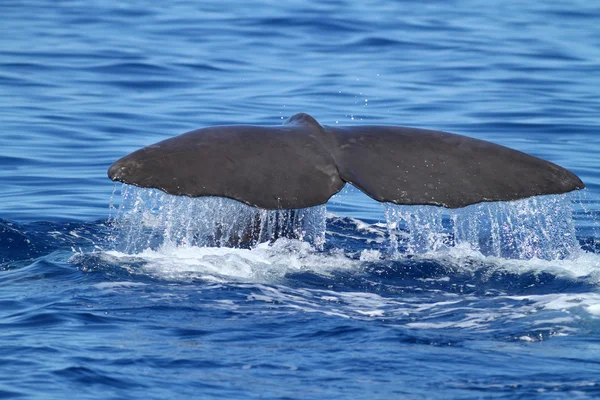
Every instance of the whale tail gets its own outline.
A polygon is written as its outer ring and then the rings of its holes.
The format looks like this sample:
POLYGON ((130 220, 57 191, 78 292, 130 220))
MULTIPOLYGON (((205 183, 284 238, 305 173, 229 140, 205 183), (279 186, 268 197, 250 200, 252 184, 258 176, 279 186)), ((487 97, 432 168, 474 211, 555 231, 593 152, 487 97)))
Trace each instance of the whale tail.
POLYGON ((109 168, 108 175, 113 180, 143 187, 156 188, 170 194, 194 197, 205 196, 228 197, 262 209, 297 209, 323 204, 348 182, 378 201, 409 205, 430 205, 457 208, 481 202, 515 200, 537 195, 564 193, 586 187, 575 174, 553 163, 494 143, 445 132, 393 126, 322 126, 308 114, 296 114, 281 126, 217 126, 192 131, 146 147, 120 159, 109 168))

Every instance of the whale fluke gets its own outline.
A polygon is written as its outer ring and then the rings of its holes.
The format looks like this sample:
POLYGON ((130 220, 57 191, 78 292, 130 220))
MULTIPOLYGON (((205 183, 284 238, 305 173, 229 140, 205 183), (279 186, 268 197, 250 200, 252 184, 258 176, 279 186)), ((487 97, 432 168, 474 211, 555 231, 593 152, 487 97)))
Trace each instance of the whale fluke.
POLYGON ((381 202, 409 205, 430 205, 457 208, 480 202, 515 200, 537 195, 564 193, 586 187, 575 174, 553 163, 500 145, 447 132, 392 126, 323 126, 307 114, 296 114, 280 126, 254 126, 242 125, 207 127, 186 133, 140 149, 118 160, 107 170, 110 179, 142 187, 159 189, 169 194, 194 197, 205 196, 227 197, 262 209, 297 209, 323 204, 347 183, 351 183, 371 197, 381 202))

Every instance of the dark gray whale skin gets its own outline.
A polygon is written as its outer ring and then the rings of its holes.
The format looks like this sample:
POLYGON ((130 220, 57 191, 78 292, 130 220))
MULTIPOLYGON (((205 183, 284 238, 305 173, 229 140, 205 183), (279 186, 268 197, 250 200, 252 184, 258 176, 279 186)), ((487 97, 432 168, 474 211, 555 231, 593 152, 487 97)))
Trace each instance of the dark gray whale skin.
POLYGON ((558 194, 584 188, 583 182, 573 173, 551 162, 493 143, 447 132, 392 126, 322 126, 308 114, 301 113, 290 117, 282 126, 255 126, 241 125, 208 127, 189 132, 140 149, 116 161, 107 171, 110 179, 141 187, 156 188, 173 195, 194 197, 207 196, 228 197, 261 209, 294 209, 314 206, 325 203, 348 182, 378 201, 406 205, 429 205, 457 208, 481 202, 516 200, 537 195, 558 194))

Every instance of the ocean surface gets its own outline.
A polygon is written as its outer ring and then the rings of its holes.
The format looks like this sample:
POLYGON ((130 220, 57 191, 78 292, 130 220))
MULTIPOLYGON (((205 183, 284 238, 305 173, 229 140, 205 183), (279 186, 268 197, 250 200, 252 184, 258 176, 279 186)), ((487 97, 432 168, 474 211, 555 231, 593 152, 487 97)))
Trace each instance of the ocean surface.
POLYGON ((435 399, 518 398, 567 399, 600 398, 600 5, 593 1, 327 1, 141 1, 1 0, 0 15, 0 398, 40 399, 435 399), (324 206, 304 211, 303 239, 284 239, 232 249, 214 231, 253 210, 229 200, 175 198, 157 191, 112 184, 105 172, 111 163, 135 149, 196 128, 219 124, 279 124, 296 112, 308 112, 324 125, 392 124, 444 130, 498 143, 555 162, 577 173, 588 187, 582 192, 444 211, 436 208, 381 205, 349 187, 324 206))

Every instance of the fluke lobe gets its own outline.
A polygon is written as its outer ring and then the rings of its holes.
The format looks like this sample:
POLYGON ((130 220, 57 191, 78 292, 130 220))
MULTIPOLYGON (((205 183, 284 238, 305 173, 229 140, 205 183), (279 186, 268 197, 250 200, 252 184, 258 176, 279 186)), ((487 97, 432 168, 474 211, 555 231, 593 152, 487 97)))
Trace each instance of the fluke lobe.
POLYGON ((457 208, 480 202, 515 200, 537 195, 564 193, 586 187, 575 174, 553 163, 497 144, 446 132, 394 126, 323 126, 308 114, 301 113, 291 116, 282 126, 258 126, 240 125, 208 127, 192 131, 140 149, 118 160, 107 170, 110 179, 141 187, 156 188, 173 195, 196 197, 203 196, 227 197, 262 209, 298 209, 323 204, 349 182, 377 201, 406 205, 430 205, 457 208))

